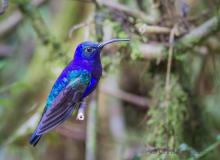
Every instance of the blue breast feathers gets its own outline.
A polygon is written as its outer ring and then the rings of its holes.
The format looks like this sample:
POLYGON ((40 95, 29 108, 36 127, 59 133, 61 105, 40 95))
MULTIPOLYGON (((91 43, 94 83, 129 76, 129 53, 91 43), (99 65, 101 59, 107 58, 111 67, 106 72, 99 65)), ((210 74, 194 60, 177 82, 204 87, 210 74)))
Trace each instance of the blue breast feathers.
POLYGON ((79 77, 80 77, 80 83, 84 84, 88 84, 90 81, 91 77, 87 75, 90 75, 90 73, 86 70, 75 70, 71 71, 67 71, 62 73, 53 86, 51 91, 49 95, 47 101, 46 106, 47 110, 51 105, 62 90, 72 81, 79 77))

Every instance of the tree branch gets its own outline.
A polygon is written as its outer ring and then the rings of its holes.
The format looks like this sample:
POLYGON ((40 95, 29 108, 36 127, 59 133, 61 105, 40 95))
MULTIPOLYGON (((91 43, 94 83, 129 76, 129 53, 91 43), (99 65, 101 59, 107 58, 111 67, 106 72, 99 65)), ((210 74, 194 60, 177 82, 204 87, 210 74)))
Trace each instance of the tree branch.
POLYGON ((97 0, 97 2, 101 5, 103 5, 109 8, 116 10, 120 12, 124 12, 126 14, 130 16, 144 20, 145 22, 151 24, 155 23, 155 21, 154 17, 150 16, 147 16, 144 12, 137 10, 129 8, 126 6, 115 2, 103 0, 97 0))
MULTIPOLYGON (((184 36, 175 42, 174 47, 174 56, 175 54, 181 52, 179 53, 185 52, 188 50, 201 43, 205 40, 211 35, 219 31, 220 29, 220 14, 218 14, 218 15, 208 20, 198 27, 194 29, 184 36)), ((144 59, 148 59, 163 58, 168 54, 168 51, 164 45, 157 44, 154 46, 152 46, 148 44, 141 44, 139 47, 140 50, 143 55, 144 59), (154 50, 154 52, 150 49, 147 47, 152 47, 154 50), (157 49, 157 45, 160 46, 160 49, 157 49)))
POLYGON ((149 105, 150 107, 150 100, 144 97, 143 97, 129 93, 123 91, 118 89, 113 89, 109 87, 103 86, 101 87, 101 91, 112 96, 119 98, 123 100, 134 104, 142 108, 148 108, 149 105))
POLYGON ((8 7, 8 0, 2 0, 0 11, 0 15, 4 14, 4 13, 8 7))
POLYGON ((213 34, 220 30, 220 14, 218 14, 218 15, 208 20, 204 23, 198 27, 193 30, 189 33, 176 42, 175 47, 175 51, 178 52, 184 50, 186 50, 192 48, 200 43, 208 37, 213 34))
MULTIPOLYGON (((5 19, 1 21, 0 26, 0 36, 4 36, 5 34, 10 33, 10 31, 14 29, 23 19, 23 15, 22 14, 19 10, 15 10, 14 12, 5 19)), ((37 7, 41 5, 48 0, 35 0, 32 2, 33 6, 37 7)))

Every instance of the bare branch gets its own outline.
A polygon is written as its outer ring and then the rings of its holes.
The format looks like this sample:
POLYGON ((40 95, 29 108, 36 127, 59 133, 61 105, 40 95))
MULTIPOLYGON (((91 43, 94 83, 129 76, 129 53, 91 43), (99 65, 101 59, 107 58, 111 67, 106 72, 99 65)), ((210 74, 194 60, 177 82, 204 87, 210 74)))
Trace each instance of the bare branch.
POLYGON ((101 0, 97 0, 97 2, 101 5, 103 5, 107 7, 118 11, 123 12, 130 16, 141 19, 148 23, 152 24, 155 23, 155 19, 151 16, 147 16, 144 12, 137 10, 129 8, 127 6, 111 1, 101 0))
POLYGON ((148 108, 148 107, 150 104, 150 100, 144 97, 139 96, 129 93, 123 91, 118 89, 113 89, 109 87, 103 86, 101 87, 101 91, 112 96, 119 98, 126 101, 134 104, 142 108, 148 108))
POLYGON ((8 0, 2 0, 0 11, 0 15, 4 14, 4 13, 8 7, 8 0))
POLYGON ((170 96, 170 89, 171 91, 170 82, 170 76, 172 64, 173 51, 174 45, 174 41, 175 35, 177 31, 177 25, 174 25, 173 29, 171 31, 169 39, 169 43, 170 45, 168 53, 167 69, 166 77, 165 88, 165 101, 164 105, 165 103, 164 107, 168 107, 170 96))
POLYGON ((139 49, 141 53, 143 58, 146 59, 151 59, 164 58, 166 55, 166 50, 165 46, 164 46, 161 44, 140 44, 139 47, 139 49))
MULTIPOLYGON (((22 21, 23 17, 22 13, 18 10, 15 10, 15 11, 0 23, 0 36, 4 36, 3 35, 8 33, 16 27, 19 23, 20 22, 22 21)), ((48 0, 34 0, 32 3, 33 5, 37 7, 38 6, 42 5, 43 3, 47 1, 48 0)))
POLYGON ((212 34, 216 33, 220 28, 220 14, 218 14, 218 15, 208 20, 204 23, 198 27, 193 30, 182 38, 176 42, 175 46, 175 50, 184 50, 189 49, 193 47, 198 44, 204 40, 209 36, 212 34))
MULTIPOLYGON (((181 52, 185 51, 191 48, 193 48, 197 45, 205 40, 211 35, 219 31, 220 27, 220 16, 218 13, 218 15, 208 20, 201 25, 190 32, 175 42, 174 47, 174 53, 181 52)), ((168 52, 165 45, 160 45, 160 49, 156 49, 158 48, 155 46, 149 46, 145 44, 141 44, 140 46, 140 50, 143 55, 144 59, 148 59, 163 58, 168 54, 168 52), (152 47, 153 50, 154 48, 154 52, 149 49, 148 47, 152 47)))
POLYGON ((73 37, 73 33, 77 30, 83 27, 90 25, 93 21, 92 19, 89 19, 81 23, 75 25, 70 28, 72 29, 70 29, 68 34, 69 38, 74 39, 73 37))
POLYGON ((136 27, 140 33, 144 35, 155 34, 169 34, 171 30, 170 28, 166 27, 158 26, 154 25, 140 24, 140 23, 136 25, 136 27))

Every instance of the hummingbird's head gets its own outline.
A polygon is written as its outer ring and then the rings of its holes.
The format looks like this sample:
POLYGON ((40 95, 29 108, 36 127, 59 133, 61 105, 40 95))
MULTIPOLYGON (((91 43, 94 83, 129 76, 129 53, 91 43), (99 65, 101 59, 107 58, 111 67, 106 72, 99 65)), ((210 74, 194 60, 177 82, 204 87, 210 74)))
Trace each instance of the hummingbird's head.
POLYGON ((108 44, 115 42, 125 41, 129 41, 129 39, 113 39, 111 40, 99 43, 96 42, 86 41, 79 44, 76 49, 74 59, 91 60, 98 60, 100 59, 100 55, 101 51, 104 47, 105 46, 108 44))

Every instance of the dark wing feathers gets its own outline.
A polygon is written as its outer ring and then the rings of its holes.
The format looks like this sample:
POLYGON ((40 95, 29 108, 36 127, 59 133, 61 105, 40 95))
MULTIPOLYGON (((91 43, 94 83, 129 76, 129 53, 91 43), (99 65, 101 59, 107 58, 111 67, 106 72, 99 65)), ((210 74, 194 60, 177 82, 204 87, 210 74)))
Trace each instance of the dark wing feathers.
POLYGON ((52 129, 56 127, 63 122, 70 116, 73 111, 74 108, 72 106, 67 108, 69 109, 67 110, 53 121, 48 122, 50 123, 45 124, 41 127, 39 133, 37 134, 45 134, 43 133, 47 132, 52 129))
POLYGON ((74 109, 74 107, 76 104, 80 99, 88 84, 82 83, 81 82, 80 75, 79 77, 70 82, 63 91, 61 91, 50 107, 46 111, 43 115, 39 124, 36 130, 35 134, 39 136, 53 129, 59 125, 63 122, 70 116, 74 109))

